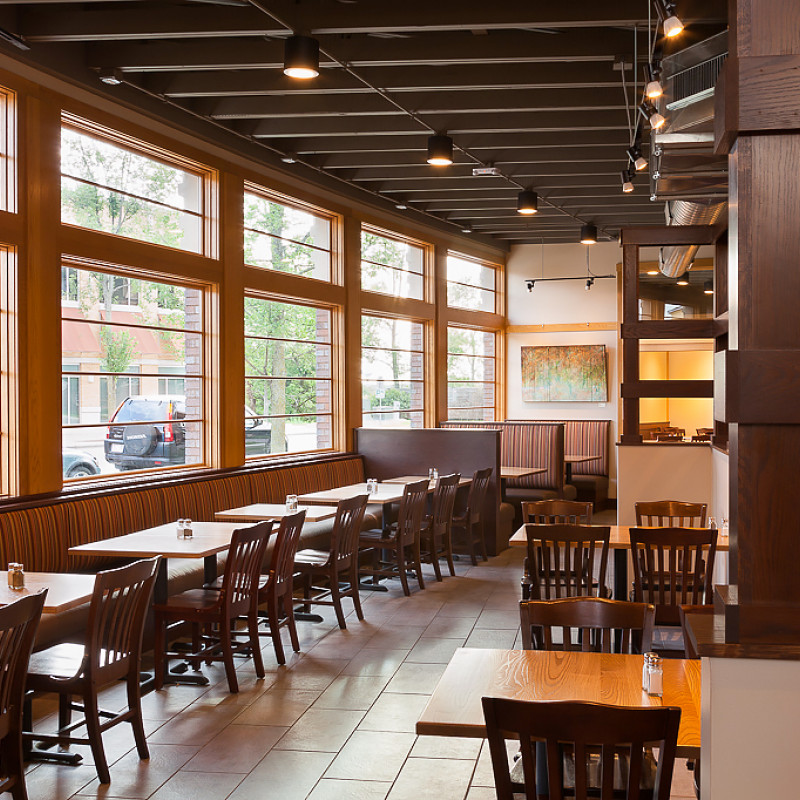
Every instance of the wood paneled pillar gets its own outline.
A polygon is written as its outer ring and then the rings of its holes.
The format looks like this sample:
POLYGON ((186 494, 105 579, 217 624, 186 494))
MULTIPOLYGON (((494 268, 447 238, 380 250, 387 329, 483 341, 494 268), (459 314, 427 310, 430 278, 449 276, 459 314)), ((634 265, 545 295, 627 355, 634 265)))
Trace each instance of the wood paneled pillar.
POLYGON ((800 4, 793 0, 730 0, 730 55, 717 89, 716 130, 717 152, 730 154, 730 219, 728 259, 729 349, 719 374, 724 374, 724 405, 730 440, 731 583, 737 587, 725 605, 727 641, 800 642, 800 510, 797 462, 800 446, 800 134, 800 50, 800 4))

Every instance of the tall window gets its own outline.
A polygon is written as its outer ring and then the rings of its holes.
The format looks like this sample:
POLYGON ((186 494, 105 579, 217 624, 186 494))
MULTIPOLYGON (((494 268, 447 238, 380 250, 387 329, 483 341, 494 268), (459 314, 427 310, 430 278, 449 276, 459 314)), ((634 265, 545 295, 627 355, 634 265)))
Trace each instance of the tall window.
POLYGON ((14 441, 18 427, 17 418, 17 389, 15 376, 17 372, 16 327, 16 291, 15 272, 16 262, 14 250, 6 245, 0 245, 0 495, 10 494, 16 489, 16 461, 14 441))
POLYGON ((271 454, 294 453, 333 448, 333 419, 332 310, 323 307, 283 302, 247 295, 245 302, 245 447, 248 459, 271 454))
POLYGON ((361 277, 362 289, 404 298, 424 299, 424 282, 425 248, 420 244, 364 227, 361 234, 361 277))
POLYGON ((202 288, 189 285, 168 284, 142 277, 87 269, 72 263, 65 265, 67 275, 74 276, 74 293, 77 303, 62 295, 62 439, 65 450, 77 450, 94 457, 101 473, 115 474, 134 469, 156 469, 205 463, 203 433, 205 380, 204 365, 204 296, 202 288), (164 381, 163 370, 169 368, 172 379, 181 384, 164 381))
POLYGON ((366 315, 362 315, 362 406, 364 427, 388 427, 419 428, 424 427, 425 394, 424 389, 424 324, 412 320, 366 315))
POLYGON ((448 420, 494 421, 495 417, 496 399, 495 391, 496 383, 496 334, 491 331, 485 331, 463 327, 448 326, 447 374, 448 378, 448 420))
POLYGON ((463 309, 496 313, 496 289, 497 268, 487 263, 450 253, 447 258, 447 306, 463 309))
POLYGON ((331 281, 332 217, 320 212, 278 201, 272 197, 249 191, 244 194, 244 221, 245 261, 248 265, 285 272, 326 281, 331 281))
POLYGON ((17 182, 17 151, 16 110, 16 93, 0 86, 0 210, 11 212, 16 212, 17 182))
POLYGON ((61 222, 143 241, 198 253, 207 252, 206 198, 211 173, 198 165, 194 167, 178 157, 159 153, 159 157, 144 143, 133 144, 110 131, 100 131, 79 120, 67 118, 62 126, 61 143, 61 222))

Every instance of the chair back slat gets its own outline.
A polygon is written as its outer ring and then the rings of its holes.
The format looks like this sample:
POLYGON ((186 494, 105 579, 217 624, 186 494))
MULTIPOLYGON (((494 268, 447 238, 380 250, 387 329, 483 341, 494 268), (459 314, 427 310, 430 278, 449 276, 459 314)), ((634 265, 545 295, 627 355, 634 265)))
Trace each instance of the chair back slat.
POLYGON ((273 527, 273 521, 266 521, 250 527, 234 530, 232 537, 220 593, 220 602, 226 609, 227 618, 246 615, 251 609, 252 604, 257 603, 259 583, 266 545, 273 527))
POLYGON ((492 467, 474 471, 470 486, 467 501, 467 506, 465 512, 465 516, 469 523, 473 524, 477 524, 481 521, 481 517, 492 472, 492 467))
POLYGON ((634 569, 634 599, 638 602, 653 602, 656 606, 656 624, 676 625, 680 623, 679 606, 709 604, 713 602, 712 581, 716 553, 717 531, 712 529, 666 527, 662 528, 630 528, 631 553, 634 569))
POLYGON ((571 501, 554 499, 556 500, 526 501, 521 504, 523 523, 547 524, 588 525, 592 522, 593 504, 589 502, 571 501))
POLYGON ((300 536, 307 512, 303 510, 283 517, 280 524, 276 535, 269 575, 269 580, 274 581, 277 595, 283 595, 282 589, 293 579, 295 557, 299 544, 300 536))
POLYGON ((526 523, 525 528, 527 539, 528 562, 532 577, 532 589, 535 599, 554 599, 579 596, 595 596, 604 593, 610 536, 610 527, 555 524, 543 525, 526 523))
POLYGON ((87 678, 97 684, 124 677, 130 669, 138 669, 145 618, 151 599, 161 557, 142 560, 121 568, 99 572, 96 577, 87 625, 89 633, 85 649, 84 660, 87 678))
POLYGON ((533 600, 520 602, 520 615, 523 649, 546 649, 578 650, 610 653, 612 649, 612 633, 621 632, 622 652, 641 652, 648 647, 652 639, 655 614, 655 607, 651 604, 630 602, 592 597, 575 597, 559 600, 533 600), (561 630, 562 645, 554 645, 553 630, 561 630), (540 641, 544 644, 542 648, 537 647, 540 641))
POLYGON ((459 472, 439 477, 434 493, 431 519, 435 529, 443 530, 451 525, 456 496, 461 478, 459 472))
POLYGON ((498 800, 513 800, 515 787, 511 780, 506 740, 518 739, 523 767, 525 797, 531 800, 537 799, 537 743, 543 743, 548 789, 540 788, 550 800, 562 800, 566 792, 577 800, 586 800, 590 797, 601 800, 640 800, 646 745, 658 747, 658 764, 655 774, 655 785, 647 794, 655 800, 669 800, 681 712, 676 707, 653 707, 633 708, 574 701, 564 702, 531 702, 502 698, 482 697, 482 703, 498 800), (618 758, 627 762, 627 776, 623 775, 624 789, 615 788, 618 758), (569 782, 567 760, 572 760, 574 778, 569 782))
POLYGON ((661 501, 641 501, 635 503, 636 523, 638 527, 705 527, 706 521, 707 504, 666 500, 661 501))
POLYGON ((330 551, 332 560, 336 562, 341 570, 348 568, 358 550, 358 544, 368 501, 368 495, 360 495, 340 501, 337 506, 337 512, 331 537, 330 551))
POLYGON ((420 481, 405 485, 398 513, 397 530, 398 543, 403 546, 408 546, 413 544, 420 534, 420 530, 429 488, 428 478, 420 481))

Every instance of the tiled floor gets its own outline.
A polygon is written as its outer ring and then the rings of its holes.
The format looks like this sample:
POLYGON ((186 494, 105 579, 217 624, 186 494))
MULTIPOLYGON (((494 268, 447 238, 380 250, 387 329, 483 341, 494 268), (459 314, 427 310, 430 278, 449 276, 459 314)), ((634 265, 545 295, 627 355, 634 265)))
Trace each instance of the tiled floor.
MULTIPOLYGON (((35 765, 27 773, 30 800, 61 800, 99 797, 164 800, 412 800, 430 796, 442 800, 491 800, 495 797, 487 749, 481 740, 415 736, 414 723, 456 647, 511 647, 519 645, 517 604, 522 552, 510 550, 474 568, 464 561, 457 562, 457 576, 436 584, 431 573, 426 589, 404 599, 397 581, 389 581, 389 593, 363 593, 365 621, 360 623, 350 614, 347 631, 340 631, 328 612, 323 624, 300 623, 302 653, 292 656, 286 667, 278 667, 267 639, 263 648, 267 675, 265 680, 256 680, 250 661, 240 663, 240 694, 230 695, 220 667, 203 668, 213 683, 207 687, 173 686, 145 697, 143 706, 151 754, 149 761, 139 761, 128 725, 119 726, 105 735, 113 782, 99 787, 87 749, 82 767, 35 765)), ((689 774, 679 762, 672 797, 693 797, 689 774)), ((104 693, 106 708, 122 703, 122 686, 113 686, 104 693)))

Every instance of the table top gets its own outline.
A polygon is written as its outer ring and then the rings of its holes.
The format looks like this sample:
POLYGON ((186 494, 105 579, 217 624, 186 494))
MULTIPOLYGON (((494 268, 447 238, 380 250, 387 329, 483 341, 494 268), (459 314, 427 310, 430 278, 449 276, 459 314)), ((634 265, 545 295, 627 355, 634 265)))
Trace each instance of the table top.
MULTIPOLYGON (((317 505, 325 505, 334 504, 361 494, 368 494, 366 482, 364 482, 302 495, 298 498, 301 503, 317 505)), ((401 501, 403 493, 403 487, 400 483, 377 483, 377 491, 369 496, 369 505, 383 505, 401 501)))
POLYGON ((4 606, 20 598, 37 592, 45 588, 49 589, 43 609, 45 614, 62 612, 86 603, 91 599, 96 576, 88 574, 33 572, 25 572, 25 589, 13 590, 7 586, 7 573, 1 573, 0 592, 0 606, 4 606))
MULTIPOLYGON (((287 515, 285 504, 265 503, 258 503, 216 512, 215 519, 222 522, 254 522, 270 520, 280 520, 287 515)), ((338 509, 334 506, 302 506, 298 506, 298 511, 306 511, 306 520, 311 522, 334 518, 338 509)))
POLYGON ((500 475, 501 479, 508 479, 519 478, 544 473, 548 471, 548 467, 530 467, 508 466, 500 466, 500 475))
POLYGON ((564 455, 564 462, 572 464, 590 462, 596 460, 598 460, 602 457, 599 455, 564 455))
POLYGON ((535 701, 556 701, 577 700, 636 707, 677 706, 682 709, 677 756, 686 758, 698 756, 700 747, 700 662, 680 659, 664 659, 664 698, 650 697, 641 687, 643 656, 591 653, 460 648, 455 653, 416 724, 416 734, 480 738, 486 737, 481 698, 486 696, 535 701))
MULTIPOLYGON (((608 526, 596 525, 595 524, 587 527, 610 527, 610 538, 609 545, 610 549, 625 549, 629 548, 630 544, 629 532, 631 528, 636 526, 622 526, 612 525, 608 526)), ((527 540, 524 523, 512 536, 509 540, 509 545, 517 547, 527 547, 527 540)), ((721 552, 729 551, 729 537, 718 535, 717 544, 717 550, 721 552)))
MULTIPOLYGON (((404 485, 417 482, 425 479, 426 476, 422 475, 406 475, 397 477, 384 479, 382 483, 393 484, 402 484, 404 485)), ((459 487, 468 486, 472 481, 472 477, 464 477, 462 476, 459 481, 459 487)), ((429 490, 432 491, 435 489, 436 482, 432 480, 429 480, 429 490)))
POLYGON ((193 522, 193 537, 189 539, 177 539, 176 523, 169 523, 118 537, 71 547, 68 552, 76 554, 101 556, 142 558, 160 555, 166 558, 180 557, 187 558, 204 558, 229 549, 232 535, 235 530, 247 526, 239 523, 223 522, 193 522))

